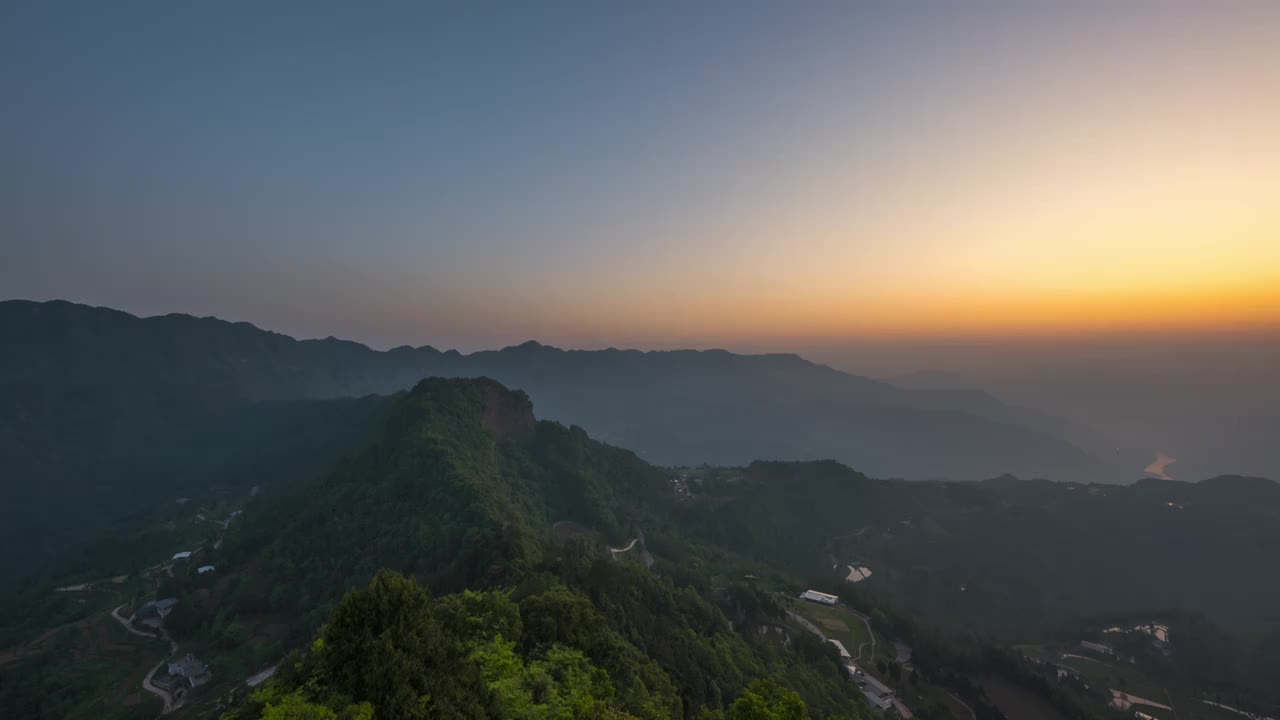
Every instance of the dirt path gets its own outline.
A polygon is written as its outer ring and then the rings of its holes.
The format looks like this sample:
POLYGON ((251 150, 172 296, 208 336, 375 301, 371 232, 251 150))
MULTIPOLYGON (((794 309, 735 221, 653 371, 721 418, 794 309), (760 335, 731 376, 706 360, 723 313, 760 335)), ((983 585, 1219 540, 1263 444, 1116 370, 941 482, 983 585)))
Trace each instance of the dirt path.
POLYGON ((178 645, 161 626, 159 636, 137 630, 132 625, 133 615, 126 619, 119 612, 126 605, 122 605, 110 611, 111 616, 116 620, 130 633, 151 639, 162 639, 168 641, 170 649, 169 655, 159 661, 144 678, 141 685, 142 689, 161 698, 164 704, 161 716, 172 711, 176 707, 173 699, 167 691, 155 685, 152 681, 155 672, 161 668, 169 658, 176 654, 178 645))
POLYGON ((870 638, 869 642, 865 642, 860 645, 858 651, 858 660, 861 662, 869 662, 874 661, 877 641, 874 632, 870 626, 868 617, 850 608, 850 612, 861 620, 866 628, 870 638), (863 650, 870 644, 871 651, 870 656, 864 660, 863 655, 863 650))
POLYGON ((124 604, 112 610, 110 615, 115 619, 129 632, 136 635, 153 639, 159 639, 156 635, 140 631, 132 626, 132 622, 133 616, 127 619, 122 616, 119 611, 127 605, 124 604))
POLYGON ((170 654, 176 653, 178 646, 176 642, 170 637, 162 626, 159 630, 159 635, 144 632, 138 630, 132 626, 133 615, 126 619, 118 611, 126 605, 121 605, 111 611, 111 615, 129 632, 136 635, 152 639, 160 639, 168 641, 170 645, 170 654))
POLYGON ((158 670, 165 664, 166 660, 162 659, 144 678, 141 686, 145 691, 159 696, 163 702, 163 709, 159 715, 164 715, 174 709, 174 704, 172 699, 168 692, 156 686, 152 683, 152 679, 156 671, 158 670))

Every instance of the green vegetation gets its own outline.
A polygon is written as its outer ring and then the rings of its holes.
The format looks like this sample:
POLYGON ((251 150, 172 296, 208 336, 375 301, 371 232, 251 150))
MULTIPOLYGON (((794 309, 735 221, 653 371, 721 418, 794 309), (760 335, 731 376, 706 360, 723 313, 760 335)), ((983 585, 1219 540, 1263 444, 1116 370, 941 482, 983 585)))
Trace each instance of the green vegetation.
POLYGON ((708 542, 749 554, 838 588, 850 588, 893 603, 940 626, 974 628, 1011 643, 1108 613, 1145 614, 1172 606, 1202 614, 1238 636, 1257 639, 1235 650, 1257 666, 1251 671, 1232 662, 1234 671, 1262 679, 1275 669, 1275 599, 1280 596, 1280 564, 1256 561, 1258 548, 1280 547, 1280 484, 1255 478, 1220 478, 1196 484, 1149 480, 1125 487, 997 479, 979 483, 899 482, 872 479, 834 462, 758 463, 740 471, 715 475, 695 491, 695 500, 677 506, 684 525, 708 542), (842 582, 848 562, 871 566, 873 577, 855 586, 842 582))
POLYGON ((7 718, 78 718, 86 720, 151 720, 158 712, 161 704, 157 698, 143 692, 139 686, 141 679, 162 656, 165 650, 162 643, 131 635, 107 614, 103 614, 54 628, 23 648, 26 656, 18 658, 0 656, 0 716, 7 718))
MULTIPOLYGON (((200 558, 220 568, 212 577, 180 572, 164 579, 155 594, 181 598, 166 625, 185 651, 209 660, 216 682, 199 693, 208 701, 320 633, 303 666, 306 678, 283 669, 273 687, 288 687, 279 698, 264 689, 246 712, 275 716, 295 712, 358 717, 367 701, 379 717, 411 717, 416 697, 430 696, 458 707, 464 694, 486 712, 551 716, 570 706, 639 717, 692 717, 702 711, 729 711, 755 680, 770 679, 797 693, 812 716, 862 717, 867 708, 828 646, 801 640, 785 646, 759 638, 758 624, 780 621, 781 610, 768 594, 741 582, 737 564, 708 572, 723 556, 662 522, 672 501, 666 475, 628 452, 594 442, 581 429, 534 421, 528 399, 487 380, 453 381, 435 379, 398 398, 369 443, 322 478, 275 497, 257 500, 227 532, 222 549, 206 548, 200 558), (651 570, 636 552, 614 559, 604 548, 637 538, 649 526, 655 545, 670 549, 651 570), (395 626, 384 635, 409 644, 377 648, 343 643, 376 631, 360 627, 372 614, 395 626), (459 683, 448 688, 377 680, 391 666, 413 667, 412 676, 459 683), (569 517, 591 532, 567 542, 557 542, 550 526, 569 517), (383 567, 410 575, 449 595, 433 600, 406 580, 376 574, 383 567), (374 588, 337 600, 375 578, 374 588), (376 663, 362 669, 354 657, 376 663), (481 693, 478 677, 493 687, 481 693), (378 610, 385 603, 405 610, 378 610)), ((422 711, 443 714, 440 705, 422 711)))
MULTIPOLYGON (((87 600, 78 611, 64 601, 37 608, 50 593, 35 586, 10 598, 13 638, 22 624, 101 620, 113 595, 180 598, 165 625, 181 647, 210 663, 214 683, 197 691, 182 712, 199 719, 229 712, 236 718, 565 717, 705 718, 869 716, 869 709, 832 646, 792 623, 784 611, 804 586, 839 594, 851 608, 868 617, 878 641, 866 670, 892 686, 922 718, 946 718, 963 701, 981 719, 1002 717, 996 706, 1024 692, 1069 720, 1100 716, 1094 697, 1074 695, 1046 679, 1040 667, 1003 644, 1068 628, 1063 602, 1029 596, 1029 577, 1041 582, 1042 567, 1028 567, 1030 553, 1067 547, 1087 558, 1099 545, 1028 533, 1027 548, 997 548, 998 527, 1015 530, 1025 513, 1060 533, 1071 529, 1061 514, 1086 509, 1099 519, 1098 532, 1118 532, 1101 497, 1087 487, 1014 482, 909 484, 871 480, 835 463, 758 463, 744 470, 699 470, 689 499, 673 491, 669 475, 624 450, 594 441, 580 428, 535 421, 528 397, 489 380, 430 380, 379 404, 367 426, 349 434, 366 439, 322 475, 252 501, 216 547, 204 540, 199 562, 217 565, 218 572, 199 576, 189 564, 87 600), (870 581, 845 584, 840 563, 857 561, 875 569, 870 581), (242 689, 245 678, 280 662, 277 677, 251 694, 242 689), (894 661, 891 640, 907 641, 914 650, 911 668, 894 661), (557 536, 552 526, 568 522, 576 532, 557 536), (962 560, 969 552, 990 552, 994 559, 962 560)), ((29 710, 58 677, 80 676, 47 717, 87 717, 87 690, 116 682, 89 654, 58 656, 16 655, 5 673, 0 711, 29 710)), ((1244 504, 1220 500, 1237 486, 1222 482, 1189 492, 1182 486, 1107 488, 1131 514, 1167 495, 1210 518, 1237 518, 1244 538, 1264 532, 1271 506, 1263 486, 1244 504)), ((796 607, 855 652, 868 638, 850 608, 796 607)), ((1201 663, 1234 646, 1205 631, 1185 657, 1201 663)), ((1225 670, 1212 678, 1248 688, 1261 663, 1225 670)), ((183 511, 175 512, 172 533, 198 532, 183 511)), ((1124 588, 1097 593, 1103 605, 1124 588)), ((1148 531, 1159 537, 1162 527, 1148 516, 1148 531)), ((1061 580, 1045 589, 1065 594, 1061 580)))
MULTIPOLYGON (((245 706, 225 717, 406 718, 673 718, 696 714, 685 702, 692 689, 687 681, 680 688, 655 662, 618 634, 588 600, 559 585, 537 592, 466 592, 433 600, 412 579, 382 571, 366 589, 349 592, 309 649, 289 656, 276 680, 250 696, 245 706)), ((800 695, 773 682, 758 679, 744 686, 725 714, 719 703, 697 706, 698 717, 801 719, 811 715, 800 695)), ((850 696, 842 716, 866 717, 865 708, 850 696)))
MULTIPOLYGON (((829 638, 839 640, 855 660, 861 656, 867 660, 874 662, 870 647, 871 635, 866 626, 855 612, 847 606, 827 607, 805 602, 798 602, 793 604, 792 610, 814 624, 829 638)), ((876 648, 881 651, 880 657, 884 657, 882 648, 876 648)))

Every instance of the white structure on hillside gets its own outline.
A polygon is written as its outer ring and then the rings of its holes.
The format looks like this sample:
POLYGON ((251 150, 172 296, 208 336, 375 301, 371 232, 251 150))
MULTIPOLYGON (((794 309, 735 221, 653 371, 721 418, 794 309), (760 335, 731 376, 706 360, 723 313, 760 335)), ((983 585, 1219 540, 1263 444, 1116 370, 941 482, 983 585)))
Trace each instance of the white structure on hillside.
POLYGON ((188 559, 192 555, 192 551, 183 551, 174 554, 171 560, 188 559))
POLYGON ((215 566, 211 565, 206 565, 198 568, 197 570, 198 574, 204 574, 208 572, 212 572, 215 570, 215 566))
POLYGON ((188 652, 185 657, 173 662, 168 662, 168 672, 169 676, 187 684, 193 689, 209 682, 212 677, 208 667, 188 652))
POLYGON ((1111 656, 1116 656, 1114 650, 1107 645, 1088 641, 1080 641, 1080 647, 1082 648, 1099 654, 1111 656))
POLYGON ((851 659, 851 655, 841 641, 834 639, 828 639, 828 641, 834 645, 838 650, 842 659, 848 660, 851 659))
POLYGON ((839 600, 838 596, 820 592, 810 589, 801 594, 798 598, 821 604, 831 606, 836 605, 839 600))

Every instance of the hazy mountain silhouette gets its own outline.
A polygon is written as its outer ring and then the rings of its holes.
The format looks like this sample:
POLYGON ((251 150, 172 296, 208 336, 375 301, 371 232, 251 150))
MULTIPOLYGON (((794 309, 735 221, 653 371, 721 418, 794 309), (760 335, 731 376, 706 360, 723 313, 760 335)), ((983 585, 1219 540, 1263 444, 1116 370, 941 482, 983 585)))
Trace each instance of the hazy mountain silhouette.
MULTIPOLYGON (((1057 479, 1106 480, 1113 477, 1097 460, 1053 433, 1052 427, 1020 423, 1017 412, 984 395, 908 390, 813 363, 794 355, 739 355, 722 351, 568 351, 533 343, 467 355, 425 347, 376 351, 357 343, 332 338, 301 341, 247 324, 180 315, 139 318, 123 312, 63 302, 0 302, 0 334, 7 350, 0 358, 0 459, 20 516, 57 526, 56 518, 74 519, 74 529, 110 521, 126 508, 192 493, 205 481, 236 482, 202 458, 223 457, 243 422, 274 423, 329 446, 359 429, 345 423, 341 413, 309 411, 282 403, 391 393, 411 387, 425 376, 487 376, 528 393, 544 418, 581 425, 603 440, 635 450, 648 461, 664 464, 743 464, 753 460, 836 459, 875 477, 978 479, 1006 473, 1057 479), (90 523, 83 505, 92 501, 95 513, 90 523)), ((235 443, 254 443, 247 434, 235 443)))

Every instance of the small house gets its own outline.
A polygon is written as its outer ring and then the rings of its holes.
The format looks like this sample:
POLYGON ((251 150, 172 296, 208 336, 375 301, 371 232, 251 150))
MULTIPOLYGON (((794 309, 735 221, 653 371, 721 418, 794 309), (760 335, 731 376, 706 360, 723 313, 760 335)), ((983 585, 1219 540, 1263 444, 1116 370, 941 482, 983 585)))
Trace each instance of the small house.
POLYGON ((1111 656, 1115 656, 1115 652, 1108 646, 1100 643, 1096 643, 1088 641, 1080 641, 1080 647, 1098 654, 1111 656))
POLYGON ((165 618, 179 602, 176 598, 163 598, 165 599, 149 601, 139 608, 135 615, 140 619, 153 618, 165 618))
POLYGON ((839 652, 842 659, 847 660, 851 659, 851 655, 841 641, 834 639, 828 639, 828 641, 836 647, 839 652))
POLYGON ((189 653, 179 660, 168 664, 168 674, 173 678, 178 678, 185 682, 193 689, 209 682, 212 676, 207 666, 189 653))

